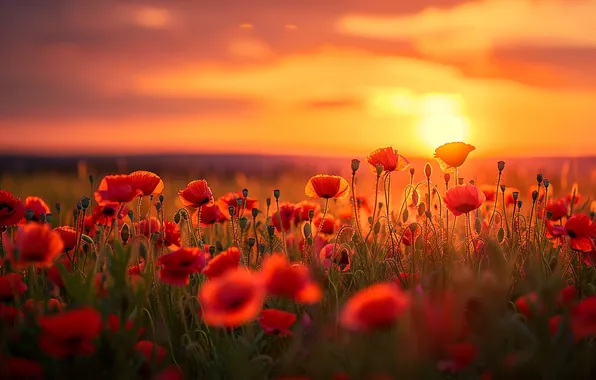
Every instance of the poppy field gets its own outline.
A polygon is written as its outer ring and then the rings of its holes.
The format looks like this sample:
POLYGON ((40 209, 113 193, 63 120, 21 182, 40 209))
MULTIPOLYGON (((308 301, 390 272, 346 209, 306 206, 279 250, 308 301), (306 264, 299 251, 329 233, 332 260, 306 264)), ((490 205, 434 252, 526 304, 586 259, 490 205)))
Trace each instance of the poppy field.
POLYGON ((569 193, 556 190, 544 172, 533 175, 529 192, 520 184, 503 184, 503 174, 512 169, 503 161, 495 162, 493 183, 475 183, 465 178, 466 159, 476 148, 457 141, 436 148, 433 162, 416 168, 392 147, 377 149, 361 160, 346 161, 352 175, 315 174, 305 183, 293 183, 303 196, 297 203, 284 200, 285 189, 271 189, 267 198, 254 197, 250 184, 244 189, 231 188, 219 194, 212 191, 209 178, 198 178, 174 190, 177 202, 164 196, 168 184, 157 172, 137 171, 90 178, 89 187, 74 204, 52 204, 34 194, 21 194, 9 189, 0 189, 0 379, 316 379, 591 379, 596 377, 596 227, 595 204, 575 186, 569 193), (392 182, 398 177, 408 183, 397 196, 392 182))

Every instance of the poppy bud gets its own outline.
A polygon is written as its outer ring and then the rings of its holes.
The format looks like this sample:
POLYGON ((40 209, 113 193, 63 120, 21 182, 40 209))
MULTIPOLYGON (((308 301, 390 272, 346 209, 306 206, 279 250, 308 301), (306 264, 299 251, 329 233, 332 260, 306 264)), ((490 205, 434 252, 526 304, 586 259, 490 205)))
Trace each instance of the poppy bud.
POLYGON ((133 221, 134 214, 132 210, 129 210, 127 214, 130 220, 133 221))
MULTIPOLYGON (((180 214, 178 211, 174 216, 174 221, 177 225, 180 221, 180 214)), ((130 217, 130 214, 129 215, 130 217)))
POLYGON ((155 205, 156 210, 159 212, 161 209, 162 204, 159 202, 158 201, 155 205))
POLYGON ((478 235, 481 233, 482 228, 482 224, 480 218, 475 218, 475 230, 478 235))
POLYGON ((519 192, 513 192, 512 195, 514 200, 517 201, 519 197, 519 192))
POLYGON ((188 221, 188 212, 187 214, 186 210, 184 210, 180 213, 182 218, 182 219, 186 221, 187 219, 188 221))
POLYGON ((77 202, 76 207, 78 211, 82 210, 82 204, 79 200, 79 202, 77 202))
POLYGON ((552 210, 548 210, 546 213, 547 220, 550 220, 552 218, 553 214, 552 210))
POLYGON ((409 213, 407 209, 405 209, 402 215, 402 220, 404 223, 408 220, 409 216, 409 213))
POLYGON ((425 203, 423 202, 421 202, 418 207, 418 214, 420 217, 425 213, 426 209, 425 203))
POLYGON ((45 223, 46 221, 46 215, 45 213, 41 213, 40 216, 40 221, 41 223, 45 223))
POLYGON ((371 225, 372 225, 373 221, 373 217, 371 216, 369 216, 367 220, 368 220, 368 224, 371 225))
POLYGON ((415 223, 413 223, 408 226, 411 232, 414 233, 415 233, 417 228, 418 228, 418 225, 415 223))
POLYGON ((209 248, 209 252, 211 256, 214 256, 216 252, 216 247, 214 246, 210 246, 209 248))
POLYGON ((377 164, 376 166, 376 170, 377 176, 380 176, 384 170, 384 166, 381 164, 377 164))
POLYGON ((255 238, 252 238, 252 237, 248 239, 248 244, 249 250, 252 250, 252 248, 255 244, 256 242, 255 238))
POLYGON ((257 208, 253 208, 251 211, 252 215, 253 218, 257 218, 259 211, 257 208))
POLYGON ((228 209, 229 213, 231 217, 234 217, 236 213, 236 208, 233 206, 229 206, 228 209))
POLYGON ((413 167, 411 167, 409 171, 410 175, 413 177, 415 173, 415 168, 413 167))
POLYGON ((353 159, 351 163, 351 168, 353 173, 356 173, 358 171, 360 164, 360 160, 356 159, 353 159))
POLYGON ((163 203, 165 199, 164 195, 162 194, 160 194, 158 200, 159 198, 159 202, 163 203))
POLYGON ((543 180, 543 174, 537 174, 537 180, 538 184, 541 184, 543 180))
POLYGON ((275 189, 274 191, 273 189, 273 194, 276 200, 279 200, 280 195, 280 191, 279 189, 275 189))
MULTIPOLYGON (((27 209, 25 213, 25 218, 27 222, 31 221, 33 219, 34 215, 34 211, 31 209, 27 209)), ((75 209, 75 213, 77 212, 75 209)))
POLYGON ((271 198, 266 198, 266 206, 269 207, 271 206, 271 198))
POLYGON ((241 230, 243 230, 247 227, 248 221, 249 220, 245 217, 241 217, 239 221, 239 223, 241 230))
POLYGON ((425 174, 428 180, 430 178, 432 174, 432 165, 431 167, 430 163, 426 163, 424 168, 425 174))
POLYGON ((458 185, 460 185, 460 186, 464 184, 464 178, 458 178, 458 185))
POLYGON ((82 240, 89 244, 93 244, 94 242, 92 238, 85 234, 82 234, 81 237, 82 240))
POLYGON ((519 200, 517 204, 518 205, 518 209, 521 209, 523 204, 523 201, 519 200))
POLYGON ((501 173, 504 169, 505 167, 505 162, 503 161, 498 161, 497 165, 499 173, 500 171, 501 173))
POLYGON ((88 178, 89 181, 92 186, 94 182, 94 177, 93 175, 89 175, 88 178))
POLYGON ((244 188, 242 191, 242 194, 244 198, 247 198, 249 193, 248 189, 244 188))
POLYGON ((432 219, 432 214, 430 210, 426 210, 428 211, 425 211, 425 214, 426 218, 430 219, 431 217, 432 219))
POLYGON ((498 233, 497 238, 498 236, 498 240, 500 244, 503 242, 504 238, 504 232, 505 234, 503 227, 500 227, 498 233))
POLYGON ((267 230, 269 238, 272 239, 275 233, 275 226, 271 225, 269 225, 268 227, 267 225, 267 230))
POLYGON ((474 180, 470 180, 469 183, 471 185, 475 185, 475 181, 474 180))
POLYGON ((379 202, 378 205, 379 209, 382 209, 384 205, 382 202, 379 202))
POLYGON ((242 207, 244 203, 245 203, 243 198, 236 198, 237 205, 240 209, 242 207))
POLYGON ((53 217, 52 213, 48 213, 47 215, 46 213, 46 219, 47 223, 52 223, 53 217))
POLYGON ((312 208, 310 211, 309 209, 308 216, 310 221, 312 221, 312 220, 314 217, 314 211, 312 208))
POLYGON ((451 176, 449 173, 445 173, 444 176, 444 180, 447 185, 450 182, 451 176))
POLYGON ((594 220, 595 216, 596 216, 596 212, 592 211, 591 211, 589 215, 590 215, 590 218, 594 220))
POLYGON ((504 193, 506 189, 506 185, 502 184, 503 185, 500 185, 501 192, 502 192, 504 193))
POLYGON ((59 203, 55 203, 55 208, 58 214, 59 212, 60 214, 61 208, 61 204, 59 203))
POLYGON ((310 223, 305 223, 303 229, 304 236, 307 238, 311 236, 312 232, 312 228, 310 223))
POLYGON ((377 221, 374 226, 374 233, 375 235, 379 234, 381 227, 381 223, 378 221, 377 221))
POLYGON ((537 200, 539 194, 537 190, 534 190, 532 193, 532 200, 535 201, 537 200))
POLYGON ((82 208, 86 210, 89 206, 90 202, 90 198, 85 196, 84 195, 81 199, 82 208))
POLYGON ((547 190, 549 188, 550 184, 550 180, 548 179, 544 179, 544 186, 547 190))
POLYGON ((128 224, 124 223, 124 224, 121 230, 120 235, 123 242, 125 244, 127 243, 130 237, 130 230, 128 224))
POLYGON ((259 244, 259 252, 262 256, 265 252, 266 248, 265 244, 259 244))

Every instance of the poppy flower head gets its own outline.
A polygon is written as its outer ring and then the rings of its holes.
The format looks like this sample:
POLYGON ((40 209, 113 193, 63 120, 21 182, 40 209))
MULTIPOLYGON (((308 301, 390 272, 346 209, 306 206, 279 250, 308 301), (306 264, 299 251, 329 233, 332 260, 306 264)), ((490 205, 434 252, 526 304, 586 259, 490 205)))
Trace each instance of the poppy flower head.
POLYGON ((293 334, 290 327, 296 322, 297 318, 295 314, 276 309, 266 309, 261 312, 261 316, 259 318, 259 324, 265 333, 282 337, 288 336, 292 336, 293 334))
POLYGON ((313 219, 313 223, 315 230, 320 231, 320 233, 327 235, 332 235, 335 233, 335 229, 337 224, 337 222, 333 216, 329 214, 326 215, 324 220, 323 218, 323 214, 319 212, 313 219))
POLYGON ((434 156, 441 168, 445 172, 451 172, 456 168, 462 166, 468 156, 475 148, 474 146, 461 142, 453 142, 442 145, 435 150, 434 156))
POLYGON ((65 287, 59 267, 60 265, 64 265, 66 271, 72 271, 72 264, 70 260, 64 255, 56 260, 50 268, 46 270, 46 277, 53 283, 57 286, 61 288, 65 287))
POLYGON ((520 193, 519 189, 512 187, 507 187, 504 194, 505 194, 505 202, 506 206, 515 205, 517 202, 514 196, 514 193, 520 193))
POLYGON ((69 251, 75 248, 77 243, 77 233, 75 229, 69 226, 62 226, 54 228, 54 229, 60 236, 64 244, 64 251, 69 251))
POLYGON ((154 233, 161 232, 161 222, 156 217, 152 217, 148 219, 144 219, 139 222, 139 232, 143 235, 147 237, 151 237, 154 233))
POLYGON ((406 170, 410 166, 410 162, 403 156, 399 154, 397 150, 395 150, 391 147, 384 148, 380 148, 370 153, 366 160, 369 164, 372 170, 376 175, 377 171, 377 165, 382 165, 385 172, 402 171, 406 170))
POLYGON ((220 197, 217 203, 223 216, 228 219, 230 219, 229 208, 231 206, 238 210, 242 208, 249 211, 253 208, 256 208, 258 204, 257 200, 249 197, 244 198, 242 192, 237 192, 235 193, 232 192, 220 197))
POLYGON ((9 273, 4 275, 0 276, 0 302, 4 302, 11 301, 16 296, 21 296, 28 289, 27 285, 22 282, 23 278, 21 274, 9 273))
POLYGON ((27 313, 35 315, 36 314, 44 314, 45 312, 52 313, 63 311, 62 310, 64 306, 60 301, 55 298, 51 298, 46 302, 40 300, 36 302, 32 299, 28 299, 23 306, 23 310, 27 313))
POLYGON ((147 171, 136 171, 129 174, 129 176, 132 187, 140 190, 142 196, 159 195, 163 192, 164 188, 164 183, 158 175, 154 173, 147 171))
POLYGON ((319 205, 313 202, 307 201, 306 200, 300 202, 295 205, 294 210, 293 219, 295 227, 301 223, 309 220, 309 213, 312 209, 316 215, 320 209, 319 205))
POLYGON ((321 174, 311 178, 306 185, 305 192, 307 196, 317 199, 319 198, 328 199, 338 199, 348 197, 350 188, 348 183, 342 176, 326 175, 321 174))
POLYGON ((137 197, 142 195, 142 190, 136 187, 135 188, 135 183, 129 175, 108 175, 103 178, 95 194, 95 198, 98 204, 102 205, 110 202, 119 204, 124 203, 129 203, 137 197))
POLYGON ((484 201, 489 202, 494 202, 496 197, 496 187, 491 185, 482 185, 478 188, 484 193, 486 200, 484 201))
POLYGON ((5 226, 14 225, 20 222, 24 217, 26 208, 22 201, 7 191, 3 190, 0 190, 0 226, 5 226))
POLYGON ((161 364, 165 358, 167 354, 167 350, 161 346, 147 340, 142 340, 138 342, 134 346, 136 353, 137 351, 147 364, 148 363, 156 362, 157 364, 161 364))
POLYGON ((204 205, 211 205, 214 201, 212 192, 208 185, 206 180, 202 179, 192 181, 183 189, 178 192, 179 199, 185 207, 196 208, 200 207, 204 205))
POLYGON ((54 259, 64 251, 64 245, 60 233, 52 230, 48 224, 30 223, 28 224, 20 225, 17 234, 14 246, 10 246, 7 253, 8 258, 17 269, 23 269, 32 264, 39 268, 43 267, 48 268, 52 266, 54 259), (15 250, 19 252, 15 259, 15 250))
POLYGON ((238 270, 239 265, 240 261, 240 250, 236 247, 230 247, 225 251, 218 254, 210 260, 205 268, 201 272, 211 279, 212 278, 220 277, 229 271, 233 271, 238 270))
POLYGON ((89 232, 94 231, 96 225, 98 224, 107 226, 111 225, 114 219, 118 218, 119 221, 123 219, 128 216, 128 211, 127 207, 113 202, 103 202, 103 204, 98 206, 94 207, 90 220, 87 220, 88 216, 85 217, 85 228, 89 230, 89 232))
POLYGON ((321 250, 319 254, 319 258, 323 266, 328 269, 333 265, 339 270, 343 272, 350 269, 351 258, 353 254, 351 251, 344 247, 340 247, 338 243, 337 248, 337 253, 335 252, 336 244, 332 243, 324 246, 321 250))
POLYGON ((575 250, 581 252, 590 252, 596 248, 593 239, 596 238, 596 224, 592 222, 589 216, 582 214, 575 214, 569 218, 565 224, 565 230, 570 239, 570 247, 575 250))
POLYGON ((585 337, 589 337, 596 336, 596 297, 590 296, 584 299, 571 310, 571 328, 576 341, 583 339, 585 337))
POLYGON ((369 331, 383 328, 391 326, 398 318, 406 312, 410 304, 408 296, 394 283, 383 283, 373 285, 357 292, 348 300, 340 312, 339 321, 344 328, 355 331, 369 331))
POLYGON ((41 215, 50 213, 50 208, 42 198, 34 196, 30 196, 25 199, 25 209, 33 211, 33 215, 32 220, 38 222, 41 220, 41 215))
POLYGON ((158 272, 158 276, 161 281, 172 285, 183 286, 188 285, 190 281, 189 276, 193 273, 200 273, 206 265, 206 259, 201 249, 199 248, 179 248, 179 249, 168 254, 160 256, 157 261, 157 265, 161 265, 161 269, 158 272))
POLYGON ((466 214, 479 208, 484 203, 486 198, 483 192, 475 186, 470 184, 462 186, 455 186, 446 191, 444 200, 446 206, 456 217, 462 214, 466 214))
POLYGON ((546 207, 546 211, 551 213, 550 221, 556 222, 567 216, 567 206, 563 199, 559 199, 555 201, 549 201, 546 207))
POLYGON ((71 356, 87 356, 93 354, 96 350, 94 340, 99 336, 102 326, 102 319, 100 313, 94 309, 89 307, 85 307, 50 315, 39 317, 39 324, 41 328, 39 340, 39 346, 46 355, 56 358, 63 358, 71 356))
POLYGON ((281 203, 279 206, 279 210, 274 213, 271 217, 271 222, 278 232, 280 232, 283 225, 283 230, 287 232, 291 227, 291 223, 294 215, 295 209, 295 205, 291 203, 281 203))
POLYGON ((311 279, 309 269, 301 264, 291 264, 284 255, 278 254, 273 254, 264 261, 262 268, 262 275, 264 279, 267 290, 271 295, 293 299, 299 303, 313 304, 319 302, 322 297, 322 290, 320 286, 311 279))
POLYGON ((221 276, 210 280, 205 283, 199 293, 199 298, 202 309, 202 319, 207 325, 221 327, 236 327, 253 320, 257 317, 262 308, 266 293, 261 277, 245 269, 226 273, 221 276))
POLYGON ((522 314, 528 318, 529 318, 536 312, 542 312, 543 306, 540 301, 537 293, 533 292, 526 295, 519 297, 515 302, 516 309, 522 314))
POLYGON ((178 225, 176 223, 169 221, 164 221, 163 225, 165 237, 159 236, 157 243, 158 248, 163 244, 167 247, 175 246, 179 247, 181 243, 181 232, 178 225))
MULTIPOLYGON (((221 211, 219 205, 214 203, 210 205, 206 204, 200 207, 201 213, 201 226, 203 227, 215 224, 215 223, 222 222, 227 220, 223 213, 221 211)), ((191 220, 194 226, 198 226, 198 214, 199 208, 191 215, 191 220)))

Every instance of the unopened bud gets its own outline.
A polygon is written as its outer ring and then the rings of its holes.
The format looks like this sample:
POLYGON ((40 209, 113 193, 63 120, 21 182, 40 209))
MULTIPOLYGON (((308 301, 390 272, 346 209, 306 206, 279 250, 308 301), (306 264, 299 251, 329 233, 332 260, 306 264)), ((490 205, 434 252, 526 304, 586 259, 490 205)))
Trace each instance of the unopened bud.
POLYGON ((381 164, 377 164, 376 166, 376 170, 377 176, 379 176, 383 173, 384 169, 384 166, 381 164))
POLYGON ((312 232, 312 228, 310 223, 305 223, 303 229, 304 237, 308 238, 309 237, 311 236, 312 232))
POLYGON ((233 206, 229 206, 228 209, 229 213, 231 217, 234 217, 236 213, 236 208, 233 206))
MULTIPOLYGON (((27 222, 31 221, 33 219, 34 215, 34 211, 31 209, 27 209, 25 213, 25 218, 27 222)), ((75 213, 77 213, 77 210, 75 210, 75 213)))
POLYGON ((124 223, 124 224, 121 230, 120 235, 123 242, 125 244, 127 243, 130 237, 130 230, 128 224, 124 223))
POLYGON ((537 174, 537 180, 538 184, 541 184, 543 181, 543 174, 537 174))
POLYGON ((163 203, 165 199, 164 195, 162 194, 160 194, 158 200, 159 198, 159 202, 163 203))
POLYGON ((82 204, 79 200, 79 202, 77 202, 76 207, 78 211, 82 210, 83 206, 82 208, 82 204))
POLYGON ((432 214, 430 210, 425 211, 425 214, 426 218, 430 219, 432 218, 432 214))
POLYGON ((245 203, 243 198, 236 198, 236 202, 238 207, 241 208, 243 205, 245 203))
POLYGON ((239 221, 239 225, 242 230, 243 230, 247 227, 248 223, 248 219, 245 217, 241 217, 239 221))
POLYGON ((464 184, 464 178, 458 178, 458 185, 460 185, 460 186, 464 184))
POLYGON ((58 214, 59 212, 60 214, 61 208, 61 204, 59 203, 55 203, 55 208, 58 214))
POLYGON ((546 213, 546 216, 547 220, 553 219, 552 218, 553 214, 552 210, 548 210, 546 213))
POLYGON ((250 250, 252 250, 253 246, 257 243, 256 242, 255 238, 252 238, 252 237, 248 239, 248 245, 250 250))
POLYGON ((412 166, 409 170, 410 176, 411 176, 413 177, 415 173, 415 168, 413 167, 412 166))
POLYGON ((591 211, 589 215, 590 215, 590 218, 594 220, 594 219, 596 216, 596 212, 592 211, 591 211))
POLYGON ((353 173, 356 173, 358 170, 360 165, 360 161, 357 159, 353 159, 351 162, 351 168, 353 173))
POLYGON ((314 217, 315 212, 312 208, 310 211, 309 209, 308 216, 310 221, 312 221, 314 217))
POLYGON ((426 206, 424 202, 421 202, 418 207, 418 214, 420 217, 424 214, 426 210, 426 206))
POLYGON ((84 195, 81 199, 81 202, 82 208, 86 210, 89 207, 90 203, 90 198, 85 196, 84 195))
POLYGON ((506 189, 506 185, 502 184, 503 185, 500 185, 501 192, 504 193, 506 189))
POLYGON ((85 234, 82 234, 81 237, 82 240, 89 244, 93 244, 94 242, 92 238, 85 234))
POLYGON ((253 218, 257 218, 259 211, 257 208, 253 208, 251 211, 252 216, 253 218))
POLYGON ((381 227, 381 223, 378 221, 377 221, 374 226, 374 233, 375 235, 379 234, 381 227))
POLYGON ((428 180, 432 175, 432 165, 431 167, 430 163, 426 163, 424 168, 425 174, 428 180))
POLYGON ((269 225, 268 227, 267 225, 267 230, 269 238, 271 238, 272 239, 275 233, 275 226, 271 225, 269 225))
POLYGON ((408 219, 409 217, 409 213, 407 209, 405 209, 402 215, 402 220, 404 224, 408 219))
POLYGON ((449 173, 445 173, 444 176, 444 180, 447 185, 450 182, 451 176, 449 173))
POLYGON ((550 180, 548 179, 544 179, 544 186, 547 190, 549 188, 550 184, 550 180))
POLYGON ((521 209, 523 204, 523 201, 519 200, 517 204, 518 205, 518 209, 521 209))
POLYGON ((45 213, 41 213, 40 216, 40 221, 41 223, 45 223, 46 221, 46 215, 45 213))
POLYGON ((532 200, 535 201, 537 200, 539 194, 537 190, 534 190, 532 193, 532 200))
POLYGON ((94 182, 94 177, 93 175, 89 175, 88 178, 89 181, 92 186, 94 182))
POLYGON ((519 192, 513 192, 512 195, 514 200, 517 201, 519 197, 519 192))
POLYGON ((161 210, 162 204, 163 203, 157 202, 156 201, 155 207, 158 212, 161 210))
POLYGON ((505 167, 505 162, 503 161, 498 161, 497 165, 499 173, 500 171, 501 173, 504 169, 505 167))
POLYGON ((242 191, 242 194, 244 198, 247 198, 249 193, 248 189, 244 188, 242 191))
POLYGON ((133 221, 134 214, 132 210, 129 210, 127 214, 130 220, 133 221))
POLYGON ((266 206, 269 207, 271 206, 271 198, 266 198, 266 206))
POLYGON ((47 223, 52 223, 53 219, 53 217, 52 213, 48 213, 47 215, 46 213, 46 219, 47 223))
POLYGON ((371 216, 369 216, 367 220, 369 225, 372 225, 373 221, 373 217, 371 216))
POLYGON ((259 250, 259 252, 262 256, 265 252, 266 248, 265 244, 261 244, 263 243, 259 244, 258 248, 259 250))
POLYGON ((216 252, 216 247, 212 245, 213 246, 209 246, 209 252, 211 256, 214 256, 216 252))
POLYGON ((475 185, 475 181, 474 180, 470 180, 469 183, 469 184, 474 186, 475 185))
POLYGON ((274 191, 273 189, 273 194, 275 199, 278 200, 279 200, 280 196, 280 191, 279 189, 275 189, 274 191))
POLYGON ((180 213, 177 212, 174 216, 174 221, 177 225, 179 223, 181 218, 180 213))

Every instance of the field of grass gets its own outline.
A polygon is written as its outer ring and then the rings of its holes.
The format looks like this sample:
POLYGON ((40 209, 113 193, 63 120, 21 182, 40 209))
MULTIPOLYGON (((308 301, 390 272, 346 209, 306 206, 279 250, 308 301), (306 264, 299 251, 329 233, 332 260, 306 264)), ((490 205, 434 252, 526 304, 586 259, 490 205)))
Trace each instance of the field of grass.
POLYGON ((165 173, 118 171, 124 175, 114 176, 79 164, 78 173, 4 173, 0 178, 0 225, 2 229, 0 272, 0 379, 300 379, 591 379, 596 377, 596 270, 595 170, 555 160, 516 166, 512 162, 473 164, 463 144, 437 150, 438 161, 408 163, 389 147, 335 169, 328 166, 311 173, 298 163, 270 176, 212 168, 208 174, 194 169, 165 173))

